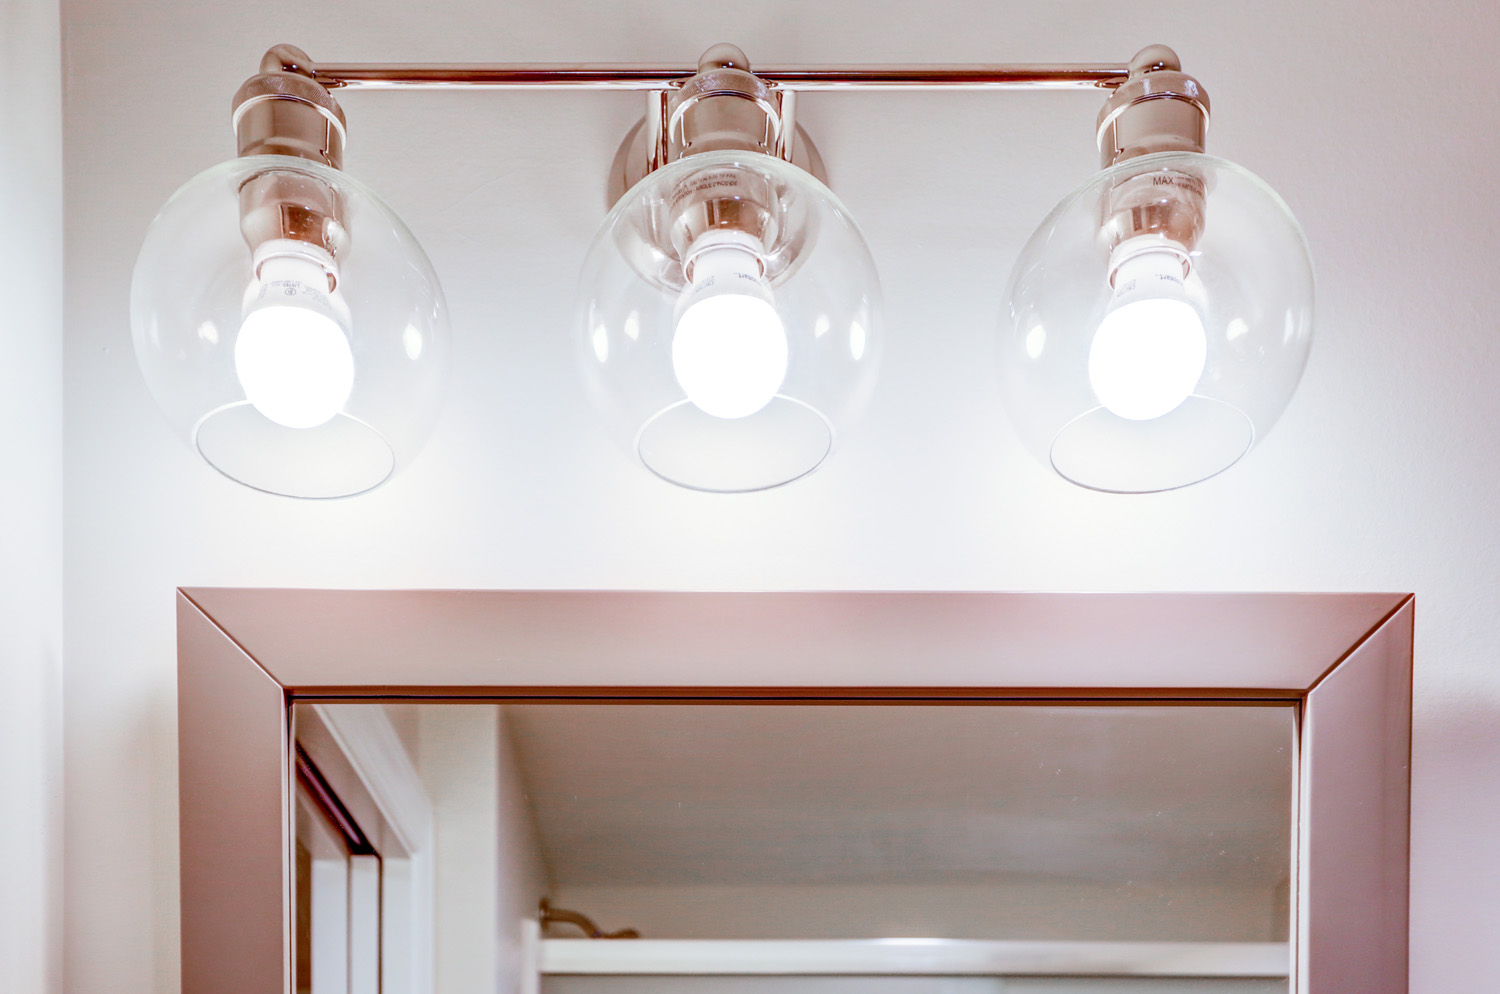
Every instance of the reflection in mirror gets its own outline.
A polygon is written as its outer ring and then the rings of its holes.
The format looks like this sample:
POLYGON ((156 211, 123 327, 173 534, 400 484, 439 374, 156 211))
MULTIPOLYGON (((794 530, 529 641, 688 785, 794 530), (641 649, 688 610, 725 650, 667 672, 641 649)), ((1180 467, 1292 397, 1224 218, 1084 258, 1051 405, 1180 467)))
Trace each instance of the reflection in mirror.
POLYGON ((296 704, 295 729, 310 782, 321 780, 334 800, 298 802, 298 963, 311 962, 309 994, 457 994, 474 991, 532 994, 1095 994, 1242 994, 1287 990, 1295 715, 1292 704, 742 703, 619 703, 296 704), (403 880, 401 901, 380 901, 380 986, 317 972, 325 925, 316 905, 320 863, 299 840, 341 809, 385 869, 403 880), (630 930, 641 938, 587 938, 630 930))
POLYGON ((304 752, 298 751, 294 814, 295 864, 295 919, 297 927, 295 974, 295 994, 309 994, 313 991, 374 989, 369 985, 378 978, 381 872, 381 861, 354 819, 304 752))

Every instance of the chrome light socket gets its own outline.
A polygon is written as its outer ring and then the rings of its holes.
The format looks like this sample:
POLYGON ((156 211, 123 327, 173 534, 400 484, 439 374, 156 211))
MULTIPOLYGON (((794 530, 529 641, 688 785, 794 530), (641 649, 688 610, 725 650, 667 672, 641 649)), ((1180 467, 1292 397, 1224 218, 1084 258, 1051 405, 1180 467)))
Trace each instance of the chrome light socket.
MULTIPOLYGON (((1204 152, 1210 117, 1209 97, 1195 78, 1182 72, 1180 60, 1171 48, 1155 44, 1140 51, 1130 62, 1127 80, 1116 89, 1099 113, 1097 137, 1102 167, 1107 168, 1141 156, 1167 152, 1204 152)), ((1137 175, 1121 181, 1105 199, 1100 236, 1110 250, 1131 239, 1156 238, 1187 252, 1195 246, 1203 230, 1206 191, 1204 178, 1180 167, 1137 175)))
MULTIPOLYGON (((261 72, 247 80, 238 90, 233 101, 233 123, 240 157, 268 155, 300 157, 338 170, 342 167, 346 130, 344 113, 327 89, 312 78, 315 69, 306 54, 293 46, 279 45, 268 51, 261 61, 261 72)), ((336 260, 349 244, 338 196, 330 186, 314 176, 294 168, 272 169, 251 177, 240 189, 241 230, 253 254, 270 241, 289 240, 314 245, 336 260)))

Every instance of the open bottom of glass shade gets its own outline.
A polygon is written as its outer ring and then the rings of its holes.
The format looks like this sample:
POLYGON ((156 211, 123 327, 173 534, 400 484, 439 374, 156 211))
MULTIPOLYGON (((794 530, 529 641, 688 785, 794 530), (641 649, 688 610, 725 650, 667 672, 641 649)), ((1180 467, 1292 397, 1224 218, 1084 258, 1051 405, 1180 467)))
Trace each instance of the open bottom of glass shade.
POLYGON ((1145 422, 1124 419, 1102 407, 1093 408, 1064 425, 1053 439, 1049 457, 1055 470, 1071 482, 1090 489, 1113 493, 1145 493, 1165 491, 1201 482, 1229 468, 1247 453, 1255 441, 1254 425, 1240 409, 1226 402, 1194 395, 1168 414, 1145 422))
POLYGON ((354 496, 379 486, 390 476, 396 465, 395 453, 385 437, 365 422, 343 413, 319 427, 308 429, 289 429, 266 419, 247 400, 215 409, 198 422, 193 431, 193 443, 207 462, 226 477, 255 489, 286 496, 315 499, 354 496))
POLYGON ((677 485, 708 492, 731 493, 761 490, 791 482, 812 472, 828 457, 834 442, 834 427, 816 408, 790 397, 778 396, 753 417, 729 420, 713 417, 686 400, 668 406, 646 421, 636 438, 636 450, 643 464, 657 476, 677 485))

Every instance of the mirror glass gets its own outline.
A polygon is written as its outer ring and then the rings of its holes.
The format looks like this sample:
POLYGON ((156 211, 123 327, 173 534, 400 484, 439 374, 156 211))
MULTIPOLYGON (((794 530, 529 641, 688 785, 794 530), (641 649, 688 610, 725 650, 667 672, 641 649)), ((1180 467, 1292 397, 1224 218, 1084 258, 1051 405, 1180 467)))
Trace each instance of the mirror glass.
POLYGON ((1285 991, 1292 876, 1295 710, 1291 704, 815 703, 431 703, 297 704, 297 990, 311 994, 510 992, 521 994, 937 994, 1285 991))

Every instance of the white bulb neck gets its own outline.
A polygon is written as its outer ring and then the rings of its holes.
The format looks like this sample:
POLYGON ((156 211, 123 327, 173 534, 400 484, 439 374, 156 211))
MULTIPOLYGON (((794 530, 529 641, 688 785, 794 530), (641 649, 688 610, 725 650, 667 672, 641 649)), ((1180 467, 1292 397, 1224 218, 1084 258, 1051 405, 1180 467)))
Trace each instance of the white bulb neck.
POLYGON ((765 279, 764 248, 760 241, 752 235, 732 230, 715 230, 702 235, 695 241, 687 254, 683 267, 689 295, 712 290, 716 293, 745 293, 770 299, 770 288, 765 279))
POLYGON ((331 254, 316 245, 289 239, 277 239, 263 243, 255 252, 252 259, 253 277, 247 289, 241 314, 248 316, 252 311, 269 306, 297 306, 320 312, 337 322, 347 334, 350 323, 349 309, 343 295, 337 291, 338 269, 331 254))
POLYGON ((256 280, 263 282, 278 280, 297 280, 315 287, 322 285, 329 293, 337 286, 338 267, 332 255, 324 248, 304 241, 283 238, 269 240, 258 246, 252 254, 252 271, 256 280))
POLYGON ((1185 248, 1169 240, 1148 236, 1125 240, 1112 251, 1110 260, 1111 308, 1136 300, 1169 297, 1185 299, 1187 295, 1186 281, 1191 269, 1190 256, 1185 248))

